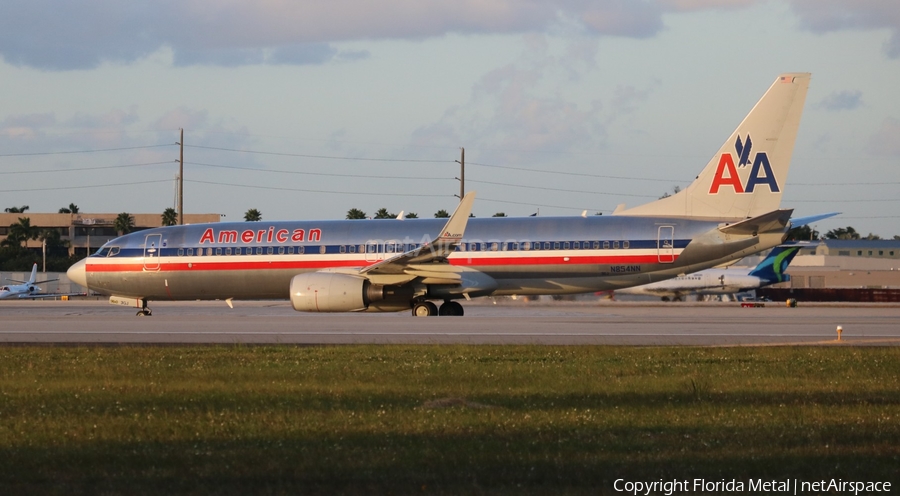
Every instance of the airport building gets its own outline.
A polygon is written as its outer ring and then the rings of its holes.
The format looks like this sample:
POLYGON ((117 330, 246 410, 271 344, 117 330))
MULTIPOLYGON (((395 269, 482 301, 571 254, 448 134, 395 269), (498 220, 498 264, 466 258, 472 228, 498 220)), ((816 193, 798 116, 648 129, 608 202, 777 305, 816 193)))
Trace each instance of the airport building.
POLYGON ((833 240, 827 239, 819 242, 817 246, 803 249, 791 263, 788 272, 791 276, 791 281, 774 286, 786 288, 900 288, 900 240, 833 240))
MULTIPOLYGON (((57 213, 32 213, 27 211, 23 213, 0 213, 0 240, 8 235, 10 226, 19 223, 19 218, 29 218, 31 226, 39 231, 53 229, 59 232, 61 240, 68 242, 69 255, 84 257, 95 251, 105 243, 119 235, 114 228, 116 218, 120 214, 100 213, 79 213, 75 214, 57 213)), ((162 226, 162 217, 160 213, 131 214, 134 220, 133 232, 162 226)), ((184 214, 185 224, 219 222, 220 214, 184 214)), ((27 248, 40 252, 42 245, 41 240, 28 240, 27 248)))

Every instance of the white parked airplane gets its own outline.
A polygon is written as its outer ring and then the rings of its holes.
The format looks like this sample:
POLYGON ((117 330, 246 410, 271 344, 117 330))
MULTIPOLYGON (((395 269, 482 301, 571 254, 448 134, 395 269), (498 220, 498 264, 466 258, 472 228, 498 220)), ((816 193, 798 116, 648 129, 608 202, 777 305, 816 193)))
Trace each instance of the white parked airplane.
POLYGON ((779 209, 810 78, 807 72, 780 75, 690 185, 675 195, 630 209, 619 208, 612 216, 469 218, 475 193, 466 194, 450 219, 363 220, 220 223, 165 227, 132 233, 110 241, 96 253, 72 266, 68 277, 91 290, 111 296, 110 303, 140 307, 139 315, 149 315, 148 300, 244 299, 290 299, 295 310, 326 312, 411 310, 417 316, 463 314, 459 300, 478 296, 572 294, 616 289, 663 280, 727 263, 783 243, 790 226, 791 209, 779 209))
POLYGON ((708 269, 645 285, 616 290, 614 294, 659 296, 663 301, 674 300, 682 300, 689 294, 708 295, 731 295, 790 280, 790 276, 786 273, 787 267, 800 250, 816 245, 807 241, 776 246, 756 267, 748 268, 729 267, 708 269))
POLYGON ((48 279, 40 281, 36 281, 37 267, 36 262, 33 266, 30 277, 28 281, 22 281, 11 279, 6 280, 16 282, 22 283, 17 285, 9 285, 0 287, 0 299, 10 299, 14 298, 27 299, 42 298, 62 296, 64 294, 50 293, 41 293, 41 288, 35 285, 55 281, 59 279, 48 279))

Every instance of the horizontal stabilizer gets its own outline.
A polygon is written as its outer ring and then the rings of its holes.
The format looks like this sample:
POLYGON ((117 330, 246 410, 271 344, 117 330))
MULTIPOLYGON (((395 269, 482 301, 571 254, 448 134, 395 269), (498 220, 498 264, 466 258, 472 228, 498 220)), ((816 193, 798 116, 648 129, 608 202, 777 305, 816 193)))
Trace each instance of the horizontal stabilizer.
POLYGON ((794 209, 781 209, 735 223, 726 225, 719 228, 722 233, 736 235, 748 235, 755 236, 759 233, 778 231, 783 231, 787 224, 794 209))

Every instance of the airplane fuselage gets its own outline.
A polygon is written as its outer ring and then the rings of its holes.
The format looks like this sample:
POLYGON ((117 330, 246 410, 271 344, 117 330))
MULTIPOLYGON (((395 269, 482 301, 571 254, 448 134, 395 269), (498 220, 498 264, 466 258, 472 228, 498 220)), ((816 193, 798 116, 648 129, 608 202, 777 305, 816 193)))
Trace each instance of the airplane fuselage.
MULTIPOLYGON (((299 273, 365 267, 402 252, 432 243, 428 235, 440 229, 444 219, 223 223, 158 228, 134 233, 112 240, 84 262, 86 284, 94 291, 110 295, 158 300, 223 299, 287 299, 291 279, 299 273)), ((440 291, 444 285, 423 279, 426 295, 449 299, 471 296, 497 295, 564 294, 622 288, 657 281, 715 265, 718 259, 681 259, 691 240, 717 228, 719 222, 682 219, 595 217, 470 219, 462 242, 448 258, 451 267, 473 274, 471 287, 449 293, 440 291)), ((758 238, 741 250, 751 253, 778 243, 780 238, 762 247, 758 238)))

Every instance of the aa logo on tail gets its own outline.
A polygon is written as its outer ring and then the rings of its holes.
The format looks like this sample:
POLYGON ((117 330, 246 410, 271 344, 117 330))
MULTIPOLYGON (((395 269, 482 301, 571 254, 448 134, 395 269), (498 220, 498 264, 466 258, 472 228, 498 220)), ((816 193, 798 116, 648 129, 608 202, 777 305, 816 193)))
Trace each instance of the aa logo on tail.
POLYGON ((731 186, 735 193, 753 193, 757 185, 767 185, 772 193, 780 192, 775 175, 772 169, 766 152, 757 152, 752 161, 752 166, 745 185, 742 181, 737 169, 746 167, 751 164, 752 141, 749 133, 743 143, 739 134, 734 145, 737 159, 737 167, 735 163, 735 156, 731 153, 722 153, 717 168, 709 189, 709 194, 718 194, 721 187, 731 186))

